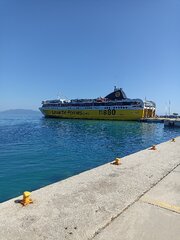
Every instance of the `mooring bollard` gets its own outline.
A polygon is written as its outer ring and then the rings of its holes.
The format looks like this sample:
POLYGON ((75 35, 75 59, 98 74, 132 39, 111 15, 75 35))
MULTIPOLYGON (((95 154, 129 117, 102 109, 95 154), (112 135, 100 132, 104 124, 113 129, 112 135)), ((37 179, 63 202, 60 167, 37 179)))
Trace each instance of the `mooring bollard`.
POLYGON ((120 165, 122 163, 120 158, 116 158, 112 163, 115 165, 120 165))
POLYGON ((152 150, 157 150, 156 145, 154 145, 149 149, 152 150))
POLYGON ((31 200, 30 195, 31 193, 27 191, 26 190, 23 194, 23 199, 19 202, 24 206, 25 206, 29 204, 33 203, 32 198, 31 200))

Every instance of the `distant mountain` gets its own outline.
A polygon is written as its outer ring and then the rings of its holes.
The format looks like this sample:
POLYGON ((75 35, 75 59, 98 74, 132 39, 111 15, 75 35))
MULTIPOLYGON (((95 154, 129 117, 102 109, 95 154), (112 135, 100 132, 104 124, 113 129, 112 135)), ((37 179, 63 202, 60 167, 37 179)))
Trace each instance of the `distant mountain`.
POLYGON ((33 115, 31 114, 36 115, 41 113, 38 111, 26 109, 10 109, 12 110, 1 111, 0 114, 17 114, 30 115, 28 114, 33 115))

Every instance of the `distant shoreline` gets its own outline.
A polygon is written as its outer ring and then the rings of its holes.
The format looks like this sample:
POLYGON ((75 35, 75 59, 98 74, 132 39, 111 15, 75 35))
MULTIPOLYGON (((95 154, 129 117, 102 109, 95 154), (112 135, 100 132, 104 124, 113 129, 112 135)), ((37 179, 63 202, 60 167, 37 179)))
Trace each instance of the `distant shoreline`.
POLYGON ((37 110, 23 109, 12 109, 8 110, 0 111, 0 114, 42 114, 37 110))

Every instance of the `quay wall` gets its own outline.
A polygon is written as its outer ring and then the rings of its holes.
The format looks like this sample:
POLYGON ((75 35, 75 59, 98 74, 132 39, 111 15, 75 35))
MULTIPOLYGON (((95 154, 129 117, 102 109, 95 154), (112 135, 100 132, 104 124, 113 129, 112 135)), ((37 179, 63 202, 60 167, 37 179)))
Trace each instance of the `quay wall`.
POLYGON ((165 126, 174 127, 180 127, 180 118, 179 120, 177 119, 173 120, 175 119, 167 119, 169 120, 164 120, 164 124, 165 126))
POLYGON ((24 207, 19 204, 15 203, 15 200, 22 199, 22 196, 16 198, 0 204, 0 240, 21 240, 41 240, 46 239, 51 240, 61 239, 84 240, 93 239, 95 235, 107 226, 116 218, 163 178, 176 167, 180 164, 180 137, 177 137, 174 142, 169 141, 156 146, 157 150, 151 150, 147 149, 122 158, 122 164, 117 166, 109 163, 56 183, 32 192, 31 196, 34 203, 24 207))

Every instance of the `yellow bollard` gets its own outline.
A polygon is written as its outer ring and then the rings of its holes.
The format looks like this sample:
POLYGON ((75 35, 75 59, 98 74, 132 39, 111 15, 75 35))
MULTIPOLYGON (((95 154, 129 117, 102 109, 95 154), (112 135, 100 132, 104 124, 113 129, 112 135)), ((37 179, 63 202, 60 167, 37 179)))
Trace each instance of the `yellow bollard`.
POLYGON ((154 145, 149 149, 152 150, 157 150, 156 145, 154 145))
POLYGON ((175 142, 175 138, 172 138, 171 142, 175 142))
POLYGON ((113 162, 114 165, 120 165, 122 163, 120 158, 116 158, 113 162))
POLYGON ((29 204, 33 203, 32 198, 31 200, 30 195, 31 193, 27 191, 26 190, 23 194, 23 200, 22 198, 21 203, 24 207, 25 206, 29 204))

